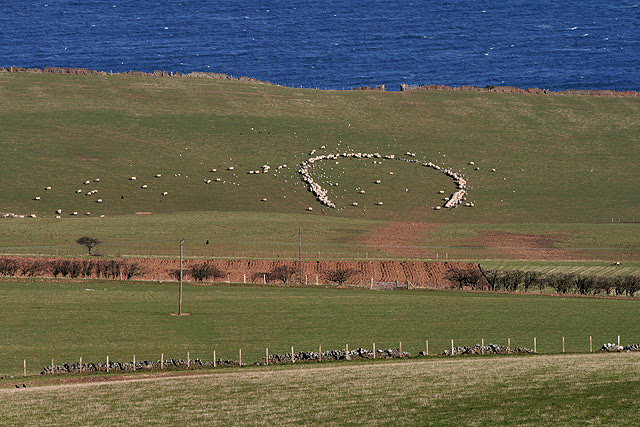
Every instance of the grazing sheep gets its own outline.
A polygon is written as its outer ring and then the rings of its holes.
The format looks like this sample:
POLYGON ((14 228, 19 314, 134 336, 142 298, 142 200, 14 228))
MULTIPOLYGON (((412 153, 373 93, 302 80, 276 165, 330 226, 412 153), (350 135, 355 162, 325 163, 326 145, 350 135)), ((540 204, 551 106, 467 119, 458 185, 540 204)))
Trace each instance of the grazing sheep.
POLYGON ((168 192, 164 191, 166 192, 161 193, 162 196, 167 196, 168 194, 168 192))
POLYGON ((306 211, 307 209, 307 211, 311 211, 314 209, 311 207, 307 207, 306 211))
POLYGON ((478 171, 481 169, 479 167, 475 167, 474 170, 478 171))
POLYGON ((356 202, 352 202, 352 206, 358 206, 358 203, 356 202))
POLYGON ((471 165, 475 165, 476 164, 472 161, 471 161, 467 164, 471 165))
POLYGON ((47 186, 46 188, 45 186, 45 191, 49 191, 53 188, 51 186, 47 186))
POLYGON ((160 178, 162 175, 158 173, 158 174, 155 175, 155 178, 160 178))
POLYGON ((84 216, 85 215, 86 216, 90 216, 91 214, 89 211, 85 212, 84 216))
POLYGON ((76 190, 76 193, 82 193, 82 191, 83 190, 80 189, 76 190))
POLYGON ((235 167, 231 166, 227 168, 227 170, 232 171, 235 169, 233 168, 235 167))
POLYGON ((90 182, 91 181, 87 180, 82 184, 87 185, 91 184, 90 183, 90 182))
POLYGON ((439 190, 438 192, 439 194, 443 194, 446 192, 443 190, 439 190))
POLYGON ((261 201, 263 202, 267 202, 268 199, 266 198, 262 198, 261 201))
POLYGON ((149 186, 145 184, 141 186, 141 189, 147 189, 148 187, 149 186))
POLYGON ((435 210, 440 210, 441 208, 441 206, 436 206, 432 208, 435 210))
POLYGON ((377 180, 376 179, 375 184, 381 184, 381 180, 377 180))
POLYGON ((364 194, 367 192, 363 189, 359 191, 359 194, 364 194))
POLYGON ((37 218, 36 214, 32 213, 27 216, 30 218, 37 218))
POLYGON ((216 183, 217 182, 220 182, 221 180, 221 178, 215 178, 216 183))
POLYGON ((105 215, 103 214, 99 216, 101 217, 99 218, 105 218, 105 215))
POLYGON ((137 179, 136 176, 132 176, 128 179, 134 181, 137 179))
POLYGON ((101 203, 104 201, 102 199, 98 199, 97 198, 96 203, 101 203))
POLYGON ((76 211, 74 211, 69 215, 73 216, 77 216, 78 214, 78 212, 76 211))
POLYGON ((58 209, 54 212, 59 215, 62 213, 62 209, 58 209))
POLYGON ((62 217, 60 215, 56 215, 55 217, 56 219, 60 219, 62 217))
POLYGON ((391 171, 390 170, 389 175, 394 175, 394 173, 395 172, 391 171))
POLYGON ((492 172, 496 172, 496 170, 497 169, 493 168, 489 171, 492 172))
POLYGON ((36 196, 32 199, 37 201, 41 200, 41 197, 40 196, 36 196))
POLYGON ((91 196, 92 194, 92 192, 90 191, 86 193, 85 192, 85 196, 91 196))
POLYGON ((378 201, 376 204, 376 205, 381 206, 383 205, 383 202, 382 201, 378 201))
POLYGON ((94 182, 100 182, 100 178, 96 178, 95 177, 94 182))
POLYGON ((215 168, 213 168, 209 171, 212 172, 217 172, 217 169, 215 168))

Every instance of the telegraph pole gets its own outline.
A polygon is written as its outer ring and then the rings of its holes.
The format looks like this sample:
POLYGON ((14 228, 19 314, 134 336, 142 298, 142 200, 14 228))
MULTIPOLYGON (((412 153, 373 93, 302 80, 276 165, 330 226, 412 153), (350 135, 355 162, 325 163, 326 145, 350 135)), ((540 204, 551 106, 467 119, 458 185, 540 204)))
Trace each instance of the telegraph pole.
POLYGON ((183 282, 183 251, 184 239, 183 237, 180 241, 180 267, 179 288, 179 305, 178 316, 182 315, 182 304, 183 282))

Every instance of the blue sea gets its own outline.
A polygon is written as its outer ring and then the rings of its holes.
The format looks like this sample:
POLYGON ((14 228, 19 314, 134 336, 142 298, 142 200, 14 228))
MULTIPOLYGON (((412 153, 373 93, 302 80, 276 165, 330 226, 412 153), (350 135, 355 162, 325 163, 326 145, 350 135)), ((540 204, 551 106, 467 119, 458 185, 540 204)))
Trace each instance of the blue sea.
POLYGON ((555 90, 580 88, 589 89, 640 90, 640 0, 590 0, 580 1, 532 0, 473 1, 459 0, 425 1, 301 1, 241 1, 57 0, 31 1, 0 0, 0 66, 44 67, 49 66, 84 67, 106 71, 159 70, 178 72, 207 71, 254 77, 282 85, 339 89, 367 85, 385 84, 388 90, 397 90, 400 84, 495 85, 545 88, 555 90))

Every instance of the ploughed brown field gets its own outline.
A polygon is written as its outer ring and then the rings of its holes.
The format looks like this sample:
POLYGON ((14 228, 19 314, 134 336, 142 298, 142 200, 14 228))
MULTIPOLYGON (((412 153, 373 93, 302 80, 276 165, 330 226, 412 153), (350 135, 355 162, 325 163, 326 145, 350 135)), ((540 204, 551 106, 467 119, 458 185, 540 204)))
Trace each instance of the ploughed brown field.
MULTIPOLYGON (((452 262, 387 261, 386 261, 302 261, 302 280, 311 285, 316 283, 316 276, 319 284, 330 283, 326 275, 337 270, 346 270, 353 271, 345 285, 367 286, 370 281, 409 283, 412 287, 449 288, 454 286, 449 277, 453 271, 466 270, 481 271, 478 263, 452 262)), ((296 270, 292 281, 298 281, 299 271, 298 262, 290 260, 227 260, 218 259, 209 261, 197 260, 184 260, 183 267, 185 280, 193 280, 188 273, 192 266, 205 262, 224 272, 224 276, 214 280, 235 283, 269 283, 273 284, 282 283, 278 280, 269 280, 267 273, 280 266, 288 266, 296 270)), ((176 280, 176 271, 181 266, 178 259, 127 258, 126 262, 140 264, 144 271, 134 279, 161 281, 176 280)), ((17 260, 21 263, 44 262, 51 264, 59 258, 6 258, 17 260)), ((42 277, 53 277, 51 269, 47 267, 42 273, 36 275, 42 277)))

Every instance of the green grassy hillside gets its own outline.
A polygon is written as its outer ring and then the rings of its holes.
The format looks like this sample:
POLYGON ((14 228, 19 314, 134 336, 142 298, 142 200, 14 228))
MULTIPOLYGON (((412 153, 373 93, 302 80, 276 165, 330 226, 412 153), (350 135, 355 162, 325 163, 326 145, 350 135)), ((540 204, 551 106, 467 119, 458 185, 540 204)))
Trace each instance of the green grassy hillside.
POLYGON ((104 382, 33 387, 30 380, 26 389, 0 388, 0 407, 5 425, 214 425, 414 425, 418 426, 431 425, 633 425, 637 416, 637 402, 640 397, 638 356, 633 354, 586 355, 456 359, 368 364, 346 363, 317 368, 312 365, 270 369, 253 369, 224 371, 204 376, 169 378, 139 378, 123 382, 104 382))
POLYGON ((101 281, 67 282, 1 281, 0 306, 12 308, 0 311, 0 375, 21 373, 26 358, 29 373, 36 374, 54 358, 58 362, 76 361, 80 356, 86 361, 102 361, 108 354, 113 361, 128 361, 134 353, 138 360, 159 360, 162 352, 166 357, 185 358, 188 351, 192 357, 211 360, 215 349, 218 357, 236 359, 240 348, 243 352, 243 361, 249 363, 260 360, 267 346, 272 353, 285 353, 293 346, 296 351, 314 351, 321 344, 324 350, 359 347, 396 348, 402 340, 403 349, 415 355, 425 348, 425 340, 429 339, 431 353, 438 353, 450 347, 451 338, 459 345, 473 345, 482 341, 505 345, 510 337, 512 346, 531 348, 536 336, 538 352, 561 353, 562 336, 566 337, 566 352, 588 352, 591 334, 595 351, 605 342, 615 342, 619 334, 624 345, 640 342, 640 337, 634 322, 628 321, 640 314, 640 301, 611 299, 430 291, 377 292, 363 289, 287 288, 233 286, 203 286, 189 285, 184 287, 183 309, 193 315, 179 318, 168 314, 177 310, 178 290, 176 284, 117 283, 101 281))
MULTIPOLYGON (((500 224, 509 231, 514 224, 531 223, 543 224, 534 232, 567 231, 567 246, 580 246, 580 233, 557 225, 633 220, 640 207, 640 192, 636 190, 640 152, 640 99, 615 97, 547 96, 452 92, 420 92, 387 93, 358 91, 316 91, 210 79, 28 74, 0 73, 0 183, 0 210, 54 218, 56 209, 63 209, 60 223, 79 220, 68 214, 91 212, 91 216, 130 216, 130 236, 140 241, 149 237, 138 232, 136 213, 226 212, 244 217, 250 215, 279 234, 287 229, 271 222, 274 213, 291 215, 290 229, 312 217, 326 216, 347 223, 368 220, 437 223, 434 234, 416 235, 416 245, 459 245, 461 238, 471 237, 488 224, 500 224), (418 161, 429 161, 461 171, 467 179, 474 207, 438 211, 430 209, 456 190, 453 182, 440 172, 396 160, 346 159, 318 164, 311 175, 326 188, 337 209, 325 208, 308 192, 296 172, 298 164, 314 149, 321 153, 342 151, 377 152, 402 158, 407 151, 414 152, 418 161), (268 174, 248 175, 266 163, 272 167, 268 174), (445 226, 469 225, 456 235, 445 226)), ((638 233, 634 225, 635 238, 613 236, 590 246, 635 247, 638 233)), ((62 235, 77 222, 66 225, 50 225, 51 234, 62 235)), ((188 213, 174 226, 188 228, 195 224, 188 213)), ((356 243, 363 233, 342 236, 341 243, 356 243)), ((0 230, 10 233, 14 226, 2 221, 0 230)), ((75 236, 64 234, 65 243, 75 236)), ((603 227, 597 233, 610 236, 603 227)), ((15 246, 8 237, 4 244, 15 246)))

